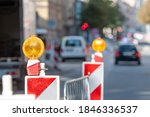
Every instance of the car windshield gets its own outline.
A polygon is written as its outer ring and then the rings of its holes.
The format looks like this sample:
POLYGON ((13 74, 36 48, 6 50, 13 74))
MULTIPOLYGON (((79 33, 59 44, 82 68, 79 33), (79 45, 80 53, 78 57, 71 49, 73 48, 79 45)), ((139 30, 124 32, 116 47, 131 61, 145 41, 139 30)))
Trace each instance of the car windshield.
POLYGON ((136 51, 136 47, 131 45, 122 45, 124 46, 120 46, 119 49, 121 51, 134 51, 132 50, 136 51))
POLYGON ((66 41, 66 45, 64 46, 71 47, 80 47, 81 45, 81 41, 79 40, 71 39, 73 40, 68 40, 66 41))

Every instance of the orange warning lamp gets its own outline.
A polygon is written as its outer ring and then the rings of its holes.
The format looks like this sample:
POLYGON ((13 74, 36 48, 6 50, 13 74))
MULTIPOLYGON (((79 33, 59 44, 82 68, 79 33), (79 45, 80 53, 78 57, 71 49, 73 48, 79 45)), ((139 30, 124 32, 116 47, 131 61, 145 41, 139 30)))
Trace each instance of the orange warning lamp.
POLYGON ((93 50, 97 52, 103 52, 105 50, 106 46, 106 45, 105 41, 101 38, 97 38, 93 41, 92 46, 93 50))
POLYGON ((34 35, 31 36, 24 41, 22 49, 23 49, 23 53, 24 53, 26 57, 32 60, 37 59, 43 54, 44 50, 44 44, 42 40, 34 35))

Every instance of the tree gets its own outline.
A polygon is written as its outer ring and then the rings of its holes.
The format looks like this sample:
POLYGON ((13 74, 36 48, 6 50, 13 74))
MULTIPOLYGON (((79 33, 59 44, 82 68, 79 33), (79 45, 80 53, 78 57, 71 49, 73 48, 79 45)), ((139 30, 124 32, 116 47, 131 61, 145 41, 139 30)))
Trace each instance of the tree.
POLYGON ((99 28, 101 30, 105 27, 110 27, 112 28, 118 25, 122 25, 121 24, 124 18, 122 14, 119 12, 119 8, 118 8, 117 4, 114 3, 110 0, 89 0, 89 3, 83 8, 82 15, 82 21, 85 22, 85 21, 88 22, 90 27, 93 28, 99 28))
POLYGON ((141 23, 146 24, 150 24, 150 0, 147 0, 140 9, 138 14, 138 18, 141 23))

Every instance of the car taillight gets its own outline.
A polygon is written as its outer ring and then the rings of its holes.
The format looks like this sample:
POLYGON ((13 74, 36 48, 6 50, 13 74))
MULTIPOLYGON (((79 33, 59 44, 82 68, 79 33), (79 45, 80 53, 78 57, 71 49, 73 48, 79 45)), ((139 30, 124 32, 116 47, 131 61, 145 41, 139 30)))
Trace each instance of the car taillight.
POLYGON ((140 58, 140 53, 137 51, 135 54, 136 57, 139 58, 140 58))
POLYGON ((118 50, 115 54, 116 57, 119 57, 120 56, 120 52, 118 50))

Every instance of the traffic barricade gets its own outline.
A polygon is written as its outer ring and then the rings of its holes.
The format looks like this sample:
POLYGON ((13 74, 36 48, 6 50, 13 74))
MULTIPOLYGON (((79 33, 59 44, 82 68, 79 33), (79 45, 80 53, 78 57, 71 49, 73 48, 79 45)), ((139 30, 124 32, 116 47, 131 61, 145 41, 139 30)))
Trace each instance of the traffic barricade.
POLYGON ((27 65, 27 76, 25 76, 25 94, 33 94, 35 95, 35 99, 40 100, 57 100, 60 98, 59 93, 60 95, 59 82, 59 76, 49 75, 45 75, 45 69, 46 71, 45 64, 46 63, 39 63, 41 62, 37 59, 43 54, 44 50, 44 45, 43 41, 39 38, 33 35, 28 38, 27 38, 23 44, 23 51, 26 57, 30 59, 28 60, 27 65))
POLYGON ((25 79, 25 94, 33 94, 35 95, 35 99, 38 100, 59 100, 60 96, 59 95, 60 90, 59 87, 59 78, 58 76, 46 75, 44 76, 26 76, 25 79))
POLYGON ((84 62, 83 65, 83 76, 87 75, 89 76, 90 92, 90 99, 93 100, 102 100, 103 98, 103 83, 104 85, 103 80, 104 75, 103 72, 104 74, 103 67, 103 63, 99 62, 94 62, 96 63, 92 62, 84 62))
POLYGON ((46 71, 45 65, 44 63, 40 63, 41 68, 40 66, 41 72, 40 70, 40 75, 36 76, 26 76, 25 79, 25 94, 33 94, 35 95, 35 99, 40 100, 59 100, 60 96, 59 91, 60 93, 59 84, 60 86, 59 80, 59 76, 51 75, 45 75, 45 69, 46 71))
POLYGON ((103 100, 104 84, 104 68, 103 57, 101 52, 106 48, 106 45, 104 40, 100 38, 98 38, 93 41, 92 46, 93 50, 96 51, 93 55, 92 53, 92 60, 89 62, 83 62, 82 70, 83 76, 87 76, 87 75, 89 76, 90 92, 90 100, 103 100))
POLYGON ((64 100, 89 100, 90 98, 90 92, 89 88, 90 90, 89 86, 90 88, 89 84, 89 80, 88 76, 84 76, 86 77, 83 77, 67 81, 66 82, 64 86, 64 100))

